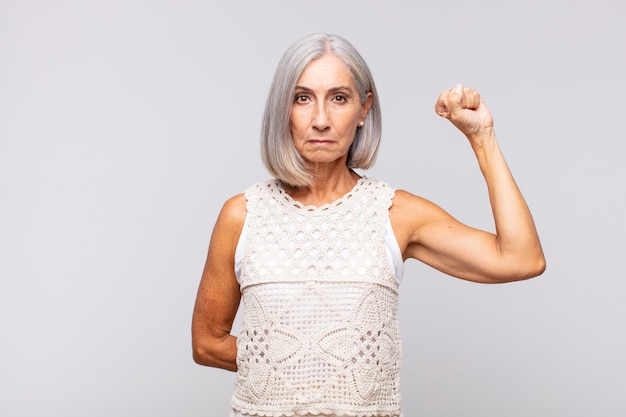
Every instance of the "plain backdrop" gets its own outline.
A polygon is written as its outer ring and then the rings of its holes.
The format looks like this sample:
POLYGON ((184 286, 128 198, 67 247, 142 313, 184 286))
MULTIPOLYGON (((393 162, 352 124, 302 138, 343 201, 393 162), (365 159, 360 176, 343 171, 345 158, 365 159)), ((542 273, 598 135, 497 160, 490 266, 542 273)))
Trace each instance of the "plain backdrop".
POLYGON ((538 279, 490 287, 450 278, 415 261, 408 262, 401 290, 401 320, 403 336, 403 398, 406 417, 519 417, 526 416, 609 417, 626 416, 626 310, 624 116, 626 112, 626 6, 619 0, 573 1, 331 1, 39 0, 0 0, 0 416, 119 417, 227 416, 234 374, 192 363, 189 322, 213 224, 224 201, 252 183, 269 178, 260 160, 258 138, 265 99, 278 58, 293 41, 312 32, 338 33, 349 39, 368 61, 377 83, 383 112, 384 136, 376 167, 365 174, 433 200, 463 222, 493 231, 485 187, 474 157, 464 137, 432 111, 438 93, 459 83, 479 89, 493 113, 501 146, 533 212, 547 256, 548 270, 538 279))

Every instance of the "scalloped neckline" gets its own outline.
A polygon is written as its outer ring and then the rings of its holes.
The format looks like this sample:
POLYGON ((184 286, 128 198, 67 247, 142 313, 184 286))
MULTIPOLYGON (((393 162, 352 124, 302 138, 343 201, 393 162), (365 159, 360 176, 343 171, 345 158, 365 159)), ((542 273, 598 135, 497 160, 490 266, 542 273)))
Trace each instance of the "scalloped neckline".
POLYGON ((283 183, 279 180, 275 180, 276 190, 279 193, 278 200, 286 204, 287 206, 310 213, 319 213, 326 212, 335 207, 345 204, 363 185, 368 178, 365 176, 361 176, 351 190, 350 190, 341 197, 335 201, 318 206, 312 205, 305 205, 288 194, 283 186, 283 183))

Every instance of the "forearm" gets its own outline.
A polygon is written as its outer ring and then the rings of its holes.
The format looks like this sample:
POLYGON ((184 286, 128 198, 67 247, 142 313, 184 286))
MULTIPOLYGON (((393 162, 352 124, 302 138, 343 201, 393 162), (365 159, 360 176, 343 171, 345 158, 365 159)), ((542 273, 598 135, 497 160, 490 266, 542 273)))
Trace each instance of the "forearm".
POLYGON ((469 138, 471 144, 486 182, 496 228, 496 248, 504 260, 510 265, 516 267, 524 277, 536 276, 544 271, 545 261, 536 229, 530 210, 509 169, 499 146, 493 129, 488 129, 478 135, 469 138))
POLYGON ((225 369, 232 371, 237 371, 237 365, 236 361, 237 353, 237 338, 229 334, 219 338, 202 338, 200 341, 194 338, 193 349, 193 357, 195 362, 201 365, 225 369))

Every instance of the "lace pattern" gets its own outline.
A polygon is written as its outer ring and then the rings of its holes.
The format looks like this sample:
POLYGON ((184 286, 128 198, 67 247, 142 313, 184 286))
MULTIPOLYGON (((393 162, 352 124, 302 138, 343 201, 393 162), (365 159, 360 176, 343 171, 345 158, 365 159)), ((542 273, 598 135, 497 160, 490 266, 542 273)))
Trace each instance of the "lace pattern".
POLYGON ((303 206, 285 193, 278 181, 261 182, 245 191, 248 202, 249 234, 241 269, 243 312, 242 332, 238 340, 238 374, 231 406, 244 414, 277 417, 298 414, 335 414, 349 416, 396 416, 400 414, 399 370, 400 355, 397 284, 385 255, 384 238, 393 191, 381 181, 362 178, 350 193, 333 203, 320 207, 303 206))

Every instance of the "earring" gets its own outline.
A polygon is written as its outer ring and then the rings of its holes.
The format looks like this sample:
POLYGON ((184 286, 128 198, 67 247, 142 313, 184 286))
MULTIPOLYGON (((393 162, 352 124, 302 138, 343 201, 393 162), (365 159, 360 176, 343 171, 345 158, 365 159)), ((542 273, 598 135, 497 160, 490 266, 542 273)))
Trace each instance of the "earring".
POLYGON ((365 126, 364 125, 364 121, 360 121, 362 122, 359 122, 358 126, 361 127, 365 126))

